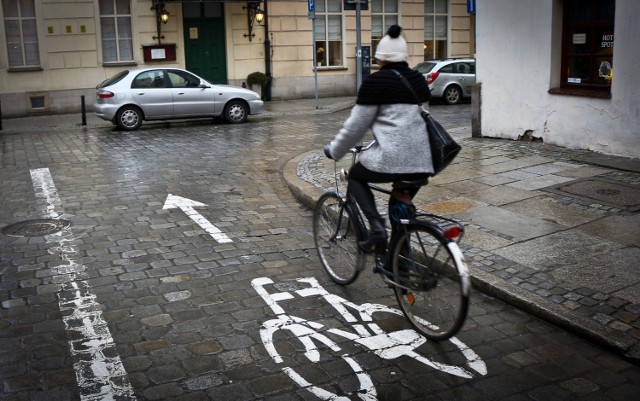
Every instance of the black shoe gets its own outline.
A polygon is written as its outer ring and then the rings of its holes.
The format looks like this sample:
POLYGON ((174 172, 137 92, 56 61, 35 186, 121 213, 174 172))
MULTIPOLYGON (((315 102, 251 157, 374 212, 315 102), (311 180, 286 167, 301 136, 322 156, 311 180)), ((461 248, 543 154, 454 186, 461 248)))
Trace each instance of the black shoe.
POLYGON ((387 235, 384 219, 382 218, 379 218, 370 220, 370 229, 369 235, 367 239, 359 242, 359 245, 364 252, 368 253, 376 251, 383 251, 386 249, 387 235))
POLYGON ((388 275, 389 273, 386 268, 386 253, 378 252, 376 252, 375 259, 375 264, 373 270, 374 273, 386 274, 388 275))

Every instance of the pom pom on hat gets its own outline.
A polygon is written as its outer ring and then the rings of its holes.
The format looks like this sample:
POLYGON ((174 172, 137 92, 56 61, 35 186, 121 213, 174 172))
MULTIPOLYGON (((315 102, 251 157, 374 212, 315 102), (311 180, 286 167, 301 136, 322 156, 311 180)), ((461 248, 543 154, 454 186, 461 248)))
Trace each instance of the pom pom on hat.
POLYGON ((378 44, 375 55, 375 59, 391 62, 406 62, 408 58, 408 47, 404 38, 400 36, 402 29, 399 25, 393 25, 388 29, 387 33, 378 44))

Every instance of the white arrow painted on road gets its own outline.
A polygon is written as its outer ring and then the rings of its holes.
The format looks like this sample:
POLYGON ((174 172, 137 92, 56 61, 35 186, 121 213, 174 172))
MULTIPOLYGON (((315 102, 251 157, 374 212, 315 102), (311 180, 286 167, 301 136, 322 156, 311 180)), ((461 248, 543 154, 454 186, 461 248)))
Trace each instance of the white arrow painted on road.
POLYGON ((219 230, 216 226, 212 224, 204 217, 193 208, 196 207, 203 207, 208 205, 186 198, 170 194, 169 194, 162 209, 168 209, 179 208, 190 218, 209 234, 210 234, 213 239, 220 243, 226 243, 233 242, 230 238, 219 230))

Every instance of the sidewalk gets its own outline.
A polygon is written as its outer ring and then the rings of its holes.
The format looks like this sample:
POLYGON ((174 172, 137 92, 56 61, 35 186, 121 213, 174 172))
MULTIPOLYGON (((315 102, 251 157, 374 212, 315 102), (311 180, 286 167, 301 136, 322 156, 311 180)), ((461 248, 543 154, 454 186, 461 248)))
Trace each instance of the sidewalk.
MULTIPOLYGON (((415 202, 420 209, 454 217, 464 223, 466 231, 461 246, 471 270, 476 291, 481 291, 636 361, 640 361, 640 191, 640 160, 600 155, 592 152, 568 149, 546 144, 472 137, 467 118, 463 124, 453 108, 432 108, 433 115, 463 144, 463 150, 455 162, 417 195, 415 202)), ((318 150, 302 154, 289 161, 284 169, 284 178, 295 196, 310 209, 323 192, 333 187, 334 164, 318 150)), ((266 119, 279 116, 330 113, 351 108, 354 97, 265 102, 265 113, 249 119, 266 119)), ((5 119, 0 135, 34 130, 76 128, 81 126, 81 114, 5 119)), ((99 120, 90 111, 87 115, 87 127, 112 126, 109 122, 99 120)), ((385 211, 384 200, 380 200, 379 210, 385 211)))
MULTIPOLYGON (((545 144, 483 138, 473 140, 469 125, 449 129, 464 147, 456 162, 418 193, 414 202, 419 209, 456 218, 464 223, 466 232, 461 246, 470 267, 476 289, 605 347, 636 362, 640 361, 640 169, 640 160, 603 155, 581 150, 573 150, 545 144)), ((295 196, 310 209, 324 191, 333 189, 334 164, 318 150, 299 155, 285 166, 284 177, 295 196)), ((385 200, 378 199, 378 210, 386 211, 385 200)), ((349 162, 340 161, 337 168, 349 168, 349 162)), ((439 119, 438 111, 431 111, 439 119)))

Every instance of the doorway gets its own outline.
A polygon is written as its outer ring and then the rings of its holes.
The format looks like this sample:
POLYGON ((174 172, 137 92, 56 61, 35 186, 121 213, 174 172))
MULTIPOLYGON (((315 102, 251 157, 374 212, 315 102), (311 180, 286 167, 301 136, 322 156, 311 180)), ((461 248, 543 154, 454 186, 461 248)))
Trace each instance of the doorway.
POLYGON ((186 69, 198 75, 212 83, 227 84, 226 56, 225 45, 225 31, 223 7, 223 2, 182 2, 183 16, 186 69))

